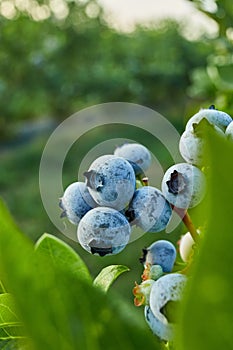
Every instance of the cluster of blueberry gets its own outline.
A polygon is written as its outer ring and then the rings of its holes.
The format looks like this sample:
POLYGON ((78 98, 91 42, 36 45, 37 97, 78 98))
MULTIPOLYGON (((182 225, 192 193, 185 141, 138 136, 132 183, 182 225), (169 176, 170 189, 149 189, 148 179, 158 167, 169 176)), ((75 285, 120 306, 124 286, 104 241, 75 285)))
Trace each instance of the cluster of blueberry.
MULTIPOLYGON (((102 256, 119 253, 128 244, 133 226, 138 226, 145 232, 159 232, 165 229, 170 220, 173 210, 179 214, 190 231, 181 238, 179 246, 181 258, 186 262, 190 260, 193 244, 199 241, 199 233, 190 220, 187 210, 199 204, 204 197, 206 184, 205 176, 203 172, 204 161, 203 152, 205 146, 202 129, 205 124, 220 135, 226 134, 228 138, 233 139, 233 121, 229 115, 212 107, 208 109, 202 109, 188 121, 185 132, 181 136, 179 145, 180 153, 186 162, 173 165, 166 171, 162 180, 161 190, 148 185, 148 179, 144 176, 151 163, 151 154, 147 148, 137 143, 128 143, 116 148, 114 154, 103 155, 95 160, 84 174, 86 182, 76 182, 68 186, 60 200, 61 216, 66 216, 71 223, 78 225, 77 234, 78 240, 82 247, 90 253, 102 256)), ((154 334, 165 341, 170 341, 173 337, 175 325, 168 310, 180 300, 187 278, 184 271, 174 272, 174 264, 176 260, 176 250, 173 244, 165 240, 161 240, 152 244, 148 249, 144 249, 141 261, 144 265, 144 271, 142 277, 142 283, 134 287, 135 305, 145 305, 145 317, 154 334)))
POLYGON ((181 155, 187 162, 172 166, 165 174, 162 183, 162 190, 165 197, 172 206, 175 211, 183 216, 184 221, 191 230, 181 237, 179 244, 179 253, 182 260, 187 263, 186 268, 178 272, 174 272, 174 265, 176 261, 176 249, 171 242, 164 240, 159 240, 155 242, 148 248, 143 250, 143 256, 140 260, 144 266, 144 271, 142 275, 142 283, 134 287, 133 292, 135 297, 134 301, 136 306, 144 306, 146 320, 153 333, 159 337, 162 341, 172 341, 176 327, 174 305, 181 300, 182 295, 187 279, 187 267, 191 263, 194 252, 195 243, 198 243, 200 230, 196 230, 191 221, 187 219, 187 209, 196 205, 200 202, 204 195, 205 183, 205 177, 202 171, 204 156, 203 158, 204 149, 203 126, 206 124, 216 132, 221 135, 226 135, 229 139, 233 139, 233 123, 232 119, 228 114, 217 110, 212 106, 208 109, 202 109, 188 121, 185 132, 181 136, 179 146, 181 155))
POLYGON ((142 282, 139 286, 136 282, 133 292, 135 297, 134 302, 136 306, 145 306, 144 311, 146 321, 154 334, 164 341, 171 341, 174 335, 175 323, 173 322, 175 317, 174 312, 174 305, 181 300, 187 277, 182 273, 176 273, 172 272, 177 255, 175 246, 170 242, 166 240, 158 240, 146 249, 143 249, 143 256, 140 260, 144 266, 144 271, 142 275, 142 282), (169 307, 173 311, 169 313, 169 307))
MULTIPOLYGON (((93 254, 98 254, 101 256, 120 253, 128 243, 130 237, 133 223, 141 226, 145 231, 154 225, 161 230, 165 227, 163 223, 164 219, 160 216, 166 216, 167 214, 161 215, 165 203, 170 211, 170 207, 160 192, 152 187, 148 187, 146 193, 136 190, 136 187, 140 184, 137 178, 141 178, 143 173, 149 168, 151 161, 151 155, 147 148, 139 144, 134 143, 132 144, 125 144, 115 150, 114 154, 103 155, 95 160, 84 174, 86 181, 73 183, 66 188, 63 196, 60 200, 60 206, 62 210, 61 216, 66 217, 73 224, 78 225, 77 236, 79 242, 84 249, 93 254), (152 207, 153 213, 146 214, 146 207, 150 197, 155 199, 152 207), (143 213, 140 215, 140 200, 147 200, 143 213), (159 206, 159 210, 155 208, 157 202, 159 206)), ((165 220, 168 221, 170 216, 165 220)))
POLYGON ((96 159, 85 173, 86 182, 76 182, 68 186, 59 202, 62 212, 61 217, 66 216, 71 223, 78 225, 77 235, 78 240, 84 249, 93 254, 105 255, 118 253, 123 250, 129 240, 132 228, 135 224, 145 232, 159 232, 165 229, 168 224, 172 214, 172 207, 174 206, 185 209, 197 205, 203 197, 205 182, 204 176, 200 170, 194 166, 186 163, 176 164, 167 170, 162 181, 162 191, 154 187, 149 186, 144 176, 145 172, 150 166, 151 156, 147 148, 137 143, 123 145, 117 148, 113 155, 104 155, 96 159))

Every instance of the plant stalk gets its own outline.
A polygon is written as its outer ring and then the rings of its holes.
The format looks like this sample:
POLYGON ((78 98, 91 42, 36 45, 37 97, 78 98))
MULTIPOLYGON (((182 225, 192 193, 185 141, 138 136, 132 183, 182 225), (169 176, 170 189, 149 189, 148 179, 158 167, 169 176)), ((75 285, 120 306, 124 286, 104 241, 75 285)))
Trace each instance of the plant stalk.
POLYGON ((197 230, 194 225, 189 214, 188 213, 186 209, 176 208, 178 207, 173 206, 173 210, 178 214, 187 228, 191 235, 193 239, 196 244, 199 244, 200 238, 198 232, 197 234, 197 230))

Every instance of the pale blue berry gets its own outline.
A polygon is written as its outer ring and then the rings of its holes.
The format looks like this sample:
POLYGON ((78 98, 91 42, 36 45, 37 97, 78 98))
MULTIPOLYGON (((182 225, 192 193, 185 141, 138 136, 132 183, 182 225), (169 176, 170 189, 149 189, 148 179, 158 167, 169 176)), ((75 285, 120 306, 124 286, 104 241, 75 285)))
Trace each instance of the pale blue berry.
POLYGON ((140 144, 136 143, 125 143, 115 149, 114 154, 117 156, 122 157, 129 161, 133 167, 136 174, 141 174, 145 172, 149 167, 151 163, 151 155, 149 150, 144 146, 140 144))
POLYGON ((114 209, 106 207, 98 207, 89 211, 81 220, 79 224, 77 234, 79 242, 84 249, 93 254, 98 254, 101 256, 112 254, 116 254, 123 250, 127 244, 130 238, 131 228, 127 220, 121 213, 114 209))
POLYGON ((176 258, 176 249, 174 245, 170 242, 166 240, 159 240, 151 244, 147 249, 143 249, 143 253, 144 255, 142 259, 141 257, 141 262, 144 263, 145 268, 147 264, 154 265, 160 265, 162 268, 163 272, 167 273, 172 271, 176 258))
POLYGON ((146 305, 144 309, 144 313, 145 317, 147 323, 154 335, 155 335, 160 339, 164 341, 169 341, 173 340, 174 335, 173 334, 173 327, 171 324, 162 322, 160 319, 155 316, 148 305, 146 305))
POLYGON ((200 203, 203 198, 205 194, 206 181, 204 175, 201 170, 194 166, 190 164, 186 163, 180 163, 172 166, 167 170, 163 178, 162 183, 162 191, 164 195, 168 202, 175 206, 179 208, 185 209, 189 208, 194 207, 200 203))
POLYGON ((69 185, 66 189, 64 193, 62 198, 60 198, 59 206, 63 211, 60 217, 66 217, 72 223, 77 225, 83 216, 90 210, 97 205, 94 201, 89 192, 84 182, 76 182, 69 185))
POLYGON ((161 231, 165 229, 170 219, 172 212, 171 206, 167 201, 161 191, 156 188, 149 186, 145 186, 140 188, 135 191, 134 195, 127 211, 126 210, 126 215, 129 219, 129 221, 132 225, 136 225, 143 229, 146 232, 157 232, 161 231))
POLYGON ((227 126, 226 131, 225 133, 228 138, 228 139, 233 140, 233 122, 232 122, 227 126))
MULTIPOLYGON (((206 143, 202 133, 201 124, 204 120, 201 121, 201 122, 197 124, 193 124, 193 128, 188 129, 181 135, 179 145, 179 149, 181 154, 185 161, 186 161, 191 164, 201 167, 205 165, 205 145, 206 143)), ((218 127, 214 125, 212 125, 212 129, 220 136, 224 136, 224 132, 218 127)))
POLYGON ((187 279, 186 276, 179 273, 172 273, 161 277, 153 283, 150 294, 149 304, 152 314, 147 310, 146 313, 146 319, 151 327, 151 329, 153 324, 152 330, 156 335, 164 340, 170 341, 174 336, 175 324, 170 322, 167 318, 163 310, 165 310, 167 305, 171 302, 179 302, 182 298, 187 279))
POLYGON ((88 171, 84 173, 86 179, 86 183, 89 191, 94 200, 100 205, 110 207, 119 210, 119 211, 125 208, 129 203, 134 193, 136 181, 134 171, 132 167, 128 161, 123 158, 112 155, 106 155, 98 158, 92 163, 88 171))
POLYGON ((186 130, 193 130, 193 124, 199 123, 204 118, 208 120, 211 124, 215 125, 224 131, 225 131, 226 127, 232 122, 232 119, 227 113, 217 110, 213 105, 209 107, 211 108, 205 109, 201 109, 200 111, 190 118, 186 125, 186 130))

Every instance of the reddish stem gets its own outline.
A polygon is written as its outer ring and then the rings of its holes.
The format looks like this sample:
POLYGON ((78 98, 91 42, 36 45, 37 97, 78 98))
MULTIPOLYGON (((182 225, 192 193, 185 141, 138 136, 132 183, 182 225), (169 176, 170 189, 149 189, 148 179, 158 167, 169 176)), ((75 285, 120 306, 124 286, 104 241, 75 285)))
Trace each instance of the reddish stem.
POLYGON ((194 241, 194 242, 198 244, 200 240, 199 234, 198 234, 196 229, 186 209, 176 208, 178 207, 173 206, 173 210, 179 215, 183 222, 185 224, 189 231, 194 241))

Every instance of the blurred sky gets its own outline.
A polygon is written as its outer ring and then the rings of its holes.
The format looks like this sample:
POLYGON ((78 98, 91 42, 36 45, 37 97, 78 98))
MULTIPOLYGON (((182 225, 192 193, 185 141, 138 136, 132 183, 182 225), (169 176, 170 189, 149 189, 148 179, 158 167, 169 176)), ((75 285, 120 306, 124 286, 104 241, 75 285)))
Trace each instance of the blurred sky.
POLYGON ((203 33, 211 35, 216 35, 217 29, 215 23, 206 16, 202 14, 187 0, 99 0, 106 10, 109 16, 109 21, 114 27, 128 31, 132 30, 135 23, 147 23, 151 21, 156 22, 167 17, 176 19, 183 22, 187 31, 187 37, 194 38, 203 33))

